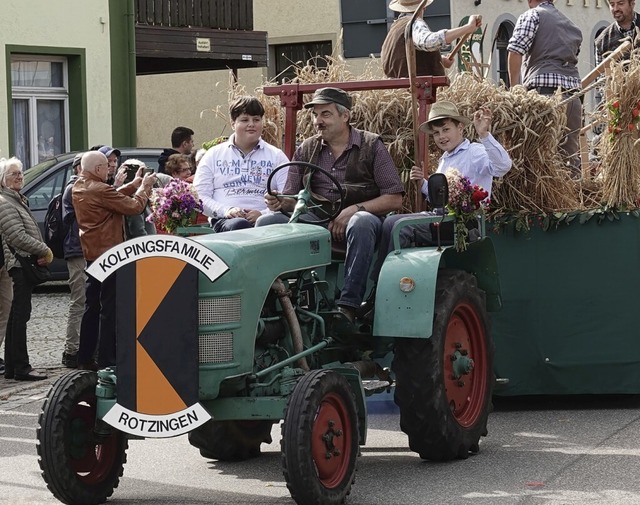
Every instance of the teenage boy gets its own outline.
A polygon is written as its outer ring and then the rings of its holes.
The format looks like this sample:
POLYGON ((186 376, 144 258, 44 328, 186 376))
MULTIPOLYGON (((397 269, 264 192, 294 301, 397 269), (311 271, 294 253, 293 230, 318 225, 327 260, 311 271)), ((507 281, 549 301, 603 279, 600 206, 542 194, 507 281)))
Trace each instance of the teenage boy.
MULTIPOLYGON (((205 214, 212 219, 212 228, 217 232, 222 232, 253 227, 257 219, 262 215, 270 212, 267 207, 264 198, 267 180, 270 174, 276 167, 289 161, 285 154, 279 149, 262 140, 264 107, 256 97, 242 95, 232 103, 229 111, 233 133, 228 140, 209 149, 202 158, 198 166, 193 183, 203 204, 205 214)), ((272 189, 282 192, 287 178, 287 170, 282 170, 277 173, 272 182, 272 189)))
MULTIPOLYGON (((420 131, 432 135, 435 143, 444 152, 438 163, 437 173, 445 173, 451 169, 456 169, 464 176, 468 177, 471 183, 482 187, 491 197, 492 177, 502 177, 511 169, 512 161, 508 154, 490 133, 491 113, 487 108, 476 111, 473 117, 473 123, 479 138, 479 142, 471 142, 464 137, 464 128, 471 123, 469 119, 460 115, 457 108, 452 102, 438 101, 432 105, 427 122, 420 125, 420 131)), ((392 233, 393 226, 399 219, 418 216, 421 214, 401 214, 387 217, 383 223, 382 234, 377 258, 370 277, 376 283, 383 263, 388 253, 393 250, 392 233)), ((400 247, 407 247, 413 243, 425 244, 432 243, 429 224, 406 226, 400 232, 400 247)), ((427 196, 427 180, 425 180, 422 168, 414 166, 411 172, 411 180, 422 180, 422 193, 427 196)), ((370 295, 367 304, 371 304, 373 299, 370 295)))

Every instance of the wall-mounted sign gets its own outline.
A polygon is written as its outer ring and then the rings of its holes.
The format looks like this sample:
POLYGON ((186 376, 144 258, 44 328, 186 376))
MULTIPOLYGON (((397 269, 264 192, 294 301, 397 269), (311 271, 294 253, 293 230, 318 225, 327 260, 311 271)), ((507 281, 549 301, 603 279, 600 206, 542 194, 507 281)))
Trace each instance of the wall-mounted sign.
MULTIPOLYGON (((471 71, 477 75, 484 76, 483 46, 484 32, 483 27, 478 27, 471 35, 463 45, 459 53, 458 62, 458 69, 461 71, 471 71)), ((465 16, 460 22, 459 26, 463 26, 468 23, 469 17, 465 16)))
POLYGON ((196 47, 197 51, 202 52, 210 52, 211 50, 211 43, 209 38, 196 38, 196 47))

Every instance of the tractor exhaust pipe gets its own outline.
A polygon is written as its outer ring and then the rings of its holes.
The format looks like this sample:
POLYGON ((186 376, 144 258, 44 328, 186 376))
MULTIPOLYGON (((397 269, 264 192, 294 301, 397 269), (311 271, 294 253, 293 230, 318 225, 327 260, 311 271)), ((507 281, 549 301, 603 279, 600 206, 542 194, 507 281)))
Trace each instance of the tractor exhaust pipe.
MULTIPOLYGON (((289 296, 289 292, 282 281, 278 277, 272 285, 272 289, 278 297, 279 299, 291 331, 294 353, 298 354, 304 351, 302 334, 298 319, 297 319, 293 305, 289 296)), ((311 370, 305 358, 303 355, 296 363, 298 367, 306 371, 311 370)))

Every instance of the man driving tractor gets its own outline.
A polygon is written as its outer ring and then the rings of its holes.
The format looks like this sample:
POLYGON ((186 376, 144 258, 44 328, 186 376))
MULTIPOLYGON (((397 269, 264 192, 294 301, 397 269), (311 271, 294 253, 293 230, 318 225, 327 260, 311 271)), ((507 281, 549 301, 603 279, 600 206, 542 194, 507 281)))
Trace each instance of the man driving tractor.
MULTIPOLYGON (((311 101, 303 107, 312 110, 314 125, 318 133, 300 144, 292 160, 312 163, 331 174, 344 187, 344 195, 339 194, 336 187, 329 178, 321 173, 313 173, 311 183, 311 192, 330 207, 344 197, 343 208, 336 218, 328 224, 334 242, 346 242, 345 277, 337 309, 352 323, 365 295, 368 274, 381 233, 383 219, 386 214, 401 208, 404 189, 391 156, 378 135, 351 127, 349 123, 352 105, 351 96, 342 89, 327 87, 316 90, 311 101)), ((284 195, 295 195, 301 190, 306 173, 303 168, 294 165, 290 168, 284 195)), ((271 195, 265 195, 265 202, 271 210, 293 211, 295 203, 294 199, 284 199, 271 195)), ((288 218, 284 213, 259 217, 256 226, 287 222, 288 218)), ((308 214, 301 221, 312 222, 317 220, 317 215, 308 214)))

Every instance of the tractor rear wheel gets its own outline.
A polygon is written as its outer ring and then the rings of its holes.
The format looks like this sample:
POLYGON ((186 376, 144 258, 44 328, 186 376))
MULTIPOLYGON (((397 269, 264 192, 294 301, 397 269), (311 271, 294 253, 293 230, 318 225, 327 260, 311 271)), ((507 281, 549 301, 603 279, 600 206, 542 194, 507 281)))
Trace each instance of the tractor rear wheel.
POLYGON ((358 420, 354 395, 345 377, 336 372, 328 370, 312 370, 299 380, 289 399, 282 428, 282 438, 281 442, 283 473, 292 497, 300 505, 334 505, 343 503, 350 491, 355 478, 356 462, 359 452, 358 420))
POLYGON ((90 505, 104 503, 118 485, 126 459, 127 439, 122 432, 112 429, 108 435, 95 433, 97 400, 95 393, 97 381, 97 373, 89 371, 73 371, 59 379, 51 388, 43 405, 37 429, 37 450, 43 477, 50 491, 61 501, 68 504, 90 505))
POLYGON ((442 270, 438 277, 432 338, 398 338, 392 367, 396 375, 395 403, 400 407, 400 428, 408 435, 410 448, 424 459, 442 461, 468 457, 469 452, 478 452, 480 437, 487 434, 487 421, 490 410, 493 379, 493 343, 489 335, 484 293, 477 286, 475 277, 465 272, 456 270, 442 270))
POLYGON ((273 422, 264 420, 244 420, 222 421, 211 420, 188 434, 189 443, 198 448, 202 457, 224 461, 241 461, 250 459, 260 455, 260 447, 262 443, 272 443, 271 430, 273 422))

